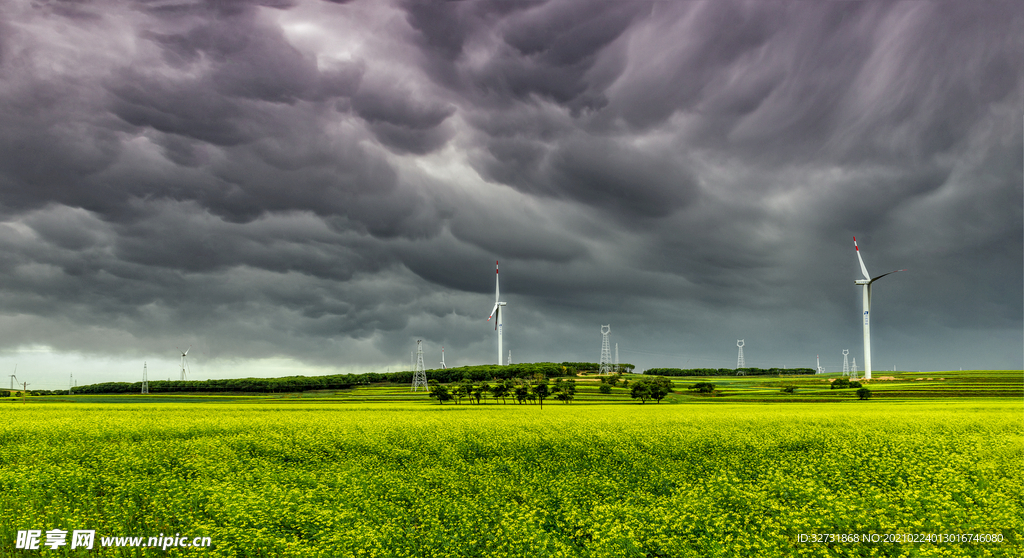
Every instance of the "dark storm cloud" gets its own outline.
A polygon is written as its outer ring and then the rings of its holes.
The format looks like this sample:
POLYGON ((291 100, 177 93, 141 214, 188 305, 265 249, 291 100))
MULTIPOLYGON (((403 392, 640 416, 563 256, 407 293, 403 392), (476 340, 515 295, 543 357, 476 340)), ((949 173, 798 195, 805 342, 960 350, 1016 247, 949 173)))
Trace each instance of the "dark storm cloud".
POLYGON ((444 145, 454 132, 442 125, 455 111, 455 107, 447 104, 422 100, 414 92, 391 83, 379 83, 365 86, 353 97, 351 104, 354 111, 367 122, 379 141, 401 153, 426 154, 444 145))
POLYGON ((569 198, 607 210, 623 218, 662 217, 669 215, 693 200, 698 192, 696 181, 678 154, 659 152, 654 149, 640 149, 608 140, 576 136, 565 140, 552 150, 538 145, 528 146, 505 140, 494 140, 480 166, 489 179, 512 185, 525 192, 569 198))
POLYGON ((617 336, 652 354, 695 354, 733 336, 778 349, 766 359, 814 351, 819 344, 858 340, 859 303, 851 236, 859 236, 871 271, 910 267, 880 287, 879 334, 935 339, 908 345, 940 347, 962 327, 990 331, 993 340, 1019 338, 1022 323, 1021 198, 1024 13, 1017 3, 832 2, 828 3, 494 1, 496 2, 252 2, 42 3, 0 7, 0 244, 3 248, 0 326, 8 347, 41 343, 65 350, 138 355, 202 337, 207 354, 223 358, 289 356, 310 363, 395 364, 417 337, 445 344, 469 363, 492 358, 487 324, 493 260, 501 259, 510 338, 524 360, 596 357, 596 325, 612 321, 617 336))

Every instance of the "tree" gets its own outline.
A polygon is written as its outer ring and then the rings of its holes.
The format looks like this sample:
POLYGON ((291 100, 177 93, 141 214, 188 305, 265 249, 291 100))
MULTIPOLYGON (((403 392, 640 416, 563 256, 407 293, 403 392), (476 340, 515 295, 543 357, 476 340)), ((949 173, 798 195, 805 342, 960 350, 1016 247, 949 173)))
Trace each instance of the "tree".
POLYGON ((452 397, 447 388, 439 383, 435 380, 430 380, 428 383, 429 392, 430 397, 438 399, 439 404, 443 405, 444 400, 445 401, 451 400, 452 397))
POLYGON ((598 388, 600 393, 605 394, 610 394, 612 390, 612 387, 606 383, 602 383, 598 388))
POLYGON ((548 383, 546 379, 541 378, 541 379, 536 380, 532 388, 532 392, 536 397, 541 407, 543 407, 543 400, 550 395, 550 391, 548 383))
POLYGON ((564 402, 567 402, 567 395, 565 392, 565 384, 563 378, 555 378, 555 379, 551 387, 551 396, 557 400, 564 402))
POLYGON ((634 382, 630 391, 632 399, 640 399, 641 403, 643 404, 649 399, 653 397, 653 393, 654 383, 648 378, 642 378, 634 382))
POLYGON ((830 389, 843 389, 851 387, 851 381, 847 378, 842 377, 834 380, 831 384, 830 389))
POLYGON ((860 400, 866 400, 870 398, 872 394, 868 388, 862 388, 858 389, 856 393, 860 400))
POLYGON ((456 399, 456 403, 460 403, 463 398, 470 397, 472 393, 472 385, 471 381, 467 380, 461 380, 458 384, 453 391, 453 394, 456 399))
POLYGON ((660 400, 667 396, 668 394, 673 392, 671 380, 664 377, 657 377, 652 381, 651 395, 656 401, 656 403, 660 403, 660 400))
POLYGON ((511 385, 507 379, 498 383, 491 388, 492 397, 496 399, 500 397, 505 405, 506 404, 505 399, 510 394, 511 390, 511 385))
POLYGON ((561 378, 556 378, 553 384, 551 391, 552 395, 554 398, 567 404, 571 403, 574 398, 576 383, 574 378, 564 380, 561 378))
POLYGON ((791 394, 795 393, 796 387, 794 386, 785 386, 787 387, 783 387, 780 391, 783 393, 791 394))
POLYGON ((477 386, 472 389, 472 395, 476 400, 478 405, 481 403, 481 399, 493 388, 487 383, 485 382, 477 386))
POLYGON ((621 374, 615 373, 605 377, 601 378, 601 382, 606 384, 612 387, 615 387, 621 378, 621 374))
POLYGON ((712 394, 715 390, 715 384, 707 382, 699 382, 687 388, 688 390, 695 391, 699 393, 712 394))
POLYGON ((527 385, 523 384, 517 384, 513 390, 513 395, 515 400, 520 404, 524 404, 528 398, 529 394, 529 389, 527 385))

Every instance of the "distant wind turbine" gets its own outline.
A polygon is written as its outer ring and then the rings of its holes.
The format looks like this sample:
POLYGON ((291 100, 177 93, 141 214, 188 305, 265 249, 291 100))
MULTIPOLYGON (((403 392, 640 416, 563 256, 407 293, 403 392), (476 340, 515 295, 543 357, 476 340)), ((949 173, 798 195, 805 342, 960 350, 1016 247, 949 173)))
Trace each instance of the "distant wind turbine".
POLYGON ((180 346, 178 349, 181 354, 181 379, 182 381, 186 379, 186 371, 187 363, 186 356, 190 349, 191 345, 183 352, 180 351, 180 346))
POLYGON ((495 303, 491 313, 488 318, 488 322, 493 317, 495 320, 495 329, 497 332, 497 339, 498 343, 497 352, 497 363, 500 367, 502 363, 502 340, 503 336, 502 317, 502 308, 507 304, 500 301, 500 296, 498 276, 498 261, 496 261, 496 280, 495 303))
POLYGON ((444 348, 442 345, 442 359, 440 363, 443 370, 447 368, 445 363, 444 352, 444 348))
POLYGON ((905 271, 906 269, 895 270, 873 278, 870 277, 862 258, 855 237, 854 242, 855 248, 864 279, 860 280, 855 280, 855 284, 863 286, 863 326, 864 348, 864 380, 871 380, 870 314, 871 300, 871 287, 872 283, 887 275, 898 272, 905 271))

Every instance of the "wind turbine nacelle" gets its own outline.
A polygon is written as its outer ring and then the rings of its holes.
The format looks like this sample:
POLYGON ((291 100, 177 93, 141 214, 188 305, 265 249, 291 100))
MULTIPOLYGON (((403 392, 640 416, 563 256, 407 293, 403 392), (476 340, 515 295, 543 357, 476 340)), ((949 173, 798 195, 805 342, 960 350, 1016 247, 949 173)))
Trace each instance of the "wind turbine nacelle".
POLYGON ((862 279, 860 280, 855 280, 855 284, 858 285, 867 285, 871 284, 871 280, 862 279))

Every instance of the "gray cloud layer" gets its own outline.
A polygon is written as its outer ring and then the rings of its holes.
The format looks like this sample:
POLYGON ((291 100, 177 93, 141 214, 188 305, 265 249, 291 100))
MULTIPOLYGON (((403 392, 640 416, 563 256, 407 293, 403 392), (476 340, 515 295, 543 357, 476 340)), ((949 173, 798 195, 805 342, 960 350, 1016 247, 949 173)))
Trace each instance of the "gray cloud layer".
POLYGON ((33 345, 134 361, 201 338, 208 361, 284 356, 318 367, 402 364, 416 337, 447 348, 457 364, 493 359, 493 332, 487 324, 492 260, 501 259, 508 310, 507 342, 517 360, 598 358, 598 325, 611 322, 627 360, 644 366, 729 365, 736 338, 746 338, 750 364, 807 366, 815 353, 860 352, 858 270, 850 243, 857 234, 871 272, 912 268, 876 289, 876 362, 916 368, 1024 367, 1022 204, 1024 12, 1016 2, 946 3, 542 2, 191 2, 9 3, 0 9, 0 312, 6 350, 33 345))

